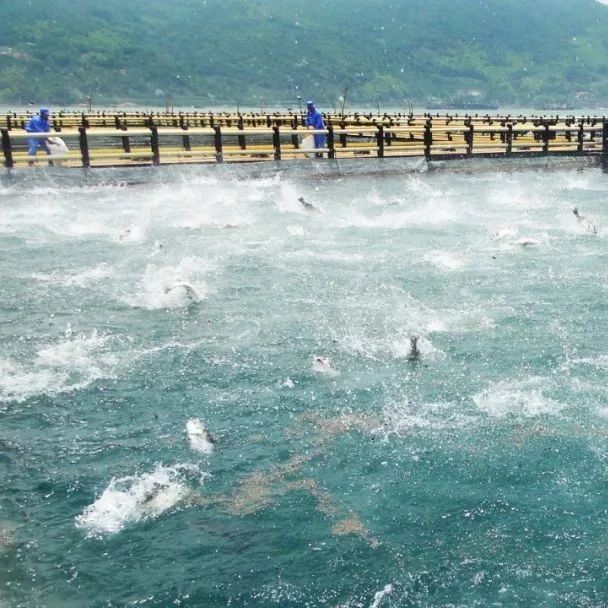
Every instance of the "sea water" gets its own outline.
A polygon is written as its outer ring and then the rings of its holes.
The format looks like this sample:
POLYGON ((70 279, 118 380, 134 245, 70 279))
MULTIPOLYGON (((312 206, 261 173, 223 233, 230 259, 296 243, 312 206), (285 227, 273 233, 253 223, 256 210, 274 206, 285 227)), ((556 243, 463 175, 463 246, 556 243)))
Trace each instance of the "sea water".
POLYGON ((339 608, 538 606, 606 606, 608 533, 608 178, 598 170, 512 171, 440 172, 377 177, 227 179, 210 171, 163 183, 69 185, 56 178, 5 183, 0 189, 0 607, 158 606, 325 606, 339 608))

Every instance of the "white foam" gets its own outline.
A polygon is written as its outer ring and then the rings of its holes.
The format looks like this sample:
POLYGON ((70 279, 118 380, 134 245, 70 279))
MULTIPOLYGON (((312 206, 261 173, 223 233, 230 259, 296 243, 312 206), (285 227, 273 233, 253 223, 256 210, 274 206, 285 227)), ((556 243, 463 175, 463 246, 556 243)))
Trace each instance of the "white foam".
POLYGON ((71 214, 67 212, 52 217, 45 226, 48 230, 57 235, 64 237, 73 238, 91 237, 98 235, 108 237, 114 240, 115 232, 115 227, 108 222, 104 222, 109 218, 104 218, 102 214, 93 212, 88 213, 83 209, 81 210, 76 210, 71 214))
POLYGON ((130 295, 125 298, 126 302, 131 306, 149 309, 176 308, 186 307, 197 301, 205 298, 207 290, 204 275, 211 266, 199 257, 185 257, 176 265, 159 266, 154 264, 148 264, 138 290, 136 294, 130 295))
POLYGON ((373 189, 367 197, 367 201, 373 206, 378 207, 385 207, 399 204, 401 201, 401 199, 395 196, 385 197, 379 193, 376 189, 373 189))
POLYGON ((46 393, 50 394, 61 392, 68 384, 68 374, 49 369, 39 369, 33 368, 29 369, 7 358, 8 359, 0 359, 0 402, 14 401, 21 402, 32 396, 46 393))
MULTIPOLYGON (((245 207, 238 208, 229 206, 226 201, 218 201, 215 206, 206 205, 201 207, 200 200, 196 200, 196 205, 187 206, 183 204, 186 201, 180 201, 179 206, 174 212, 175 217, 170 219, 170 225, 176 228, 185 229, 183 228, 198 229, 209 227, 227 229, 250 225, 253 221, 250 210, 245 207)), ((232 203, 232 196, 230 200, 232 203)))
POLYGON ((187 420, 186 429, 191 449, 196 452, 207 454, 212 454, 214 447, 210 435, 201 421, 197 418, 187 420))
POLYGON ((307 235, 307 233, 305 229, 301 226, 287 225, 286 229, 289 234, 293 236, 303 236, 307 235))
POLYGON ((70 371, 86 372, 97 377, 103 375, 100 367, 112 366, 117 363, 117 356, 110 352, 104 352, 104 348, 108 342, 109 337, 100 335, 95 330, 89 335, 73 335, 71 329, 67 329, 67 339, 56 344, 45 347, 38 351, 36 363, 41 366, 59 368, 70 371))
POLYGON ((67 278, 66 283, 68 285, 74 285, 82 287, 95 283, 112 276, 113 272, 112 268, 103 262, 102 264, 86 269, 67 278))
POLYGON ((443 270, 457 270, 463 268, 467 263, 466 257, 460 254, 444 251, 433 250, 425 254, 422 259, 426 262, 431 264, 443 270))
POLYGON ((436 430, 464 428, 475 424, 475 418, 466 412, 457 404, 451 402, 417 403, 407 401, 385 407, 384 425, 378 432, 386 437, 393 434, 400 436, 408 436, 413 430, 420 429, 436 430))
POLYGON ((546 232, 547 224, 528 221, 524 218, 518 218, 518 225, 510 225, 495 229, 492 238, 504 249, 524 249, 530 247, 537 247, 549 244, 549 238, 546 232))
POLYGON ((6 358, 0 361, 0 401, 15 401, 20 402, 35 395, 44 394, 53 394, 81 389, 87 386, 96 379, 114 377, 121 360, 118 354, 109 351, 112 339, 108 336, 101 336, 95 331, 88 335, 82 334, 74 335, 69 328, 64 339, 39 349, 32 362, 27 364, 16 362, 6 358))
POLYGON ((357 263, 370 258, 366 258, 363 254, 354 252, 344 252, 335 250, 323 251, 308 249, 300 249, 296 251, 291 251, 286 254, 286 257, 300 259, 312 259, 318 261, 357 263))
POLYGON ((277 198, 275 202, 277 209, 282 213, 296 213, 305 214, 307 211, 299 200, 301 196, 296 187, 292 183, 282 181, 279 186, 279 190, 277 198))
POLYGON ((119 232, 117 238, 118 241, 125 244, 132 243, 140 243, 146 240, 148 231, 148 223, 134 223, 122 228, 119 232))
MULTIPOLYGON (((336 339, 337 343, 346 351, 373 360, 378 360, 381 349, 377 341, 367 336, 357 333, 354 330, 336 339)), ((363 331, 363 328, 358 328, 362 331, 363 331)))
POLYGON ((391 594, 393 591, 393 584, 387 584, 383 589, 375 593, 373 600, 369 608, 379 608, 380 605, 384 597, 391 594))
POLYGON ((444 224, 453 222, 457 216, 456 212, 452 205, 448 203, 441 204, 436 200, 437 205, 427 204, 420 208, 416 208, 405 210, 393 211, 385 211, 375 216, 367 216, 360 212, 354 212, 347 218, 342 219, 340 223, 341 227, 375 228, 390 229, 399 229, 410 226, 430 225, 431 226, 444 224))
POLYGON ((410 356, 412 348, 411 336, 418 336, 417 348, 422 357, 434 359, 444 357, 444 353, 433 344, 431 339, 425 334, 426 332, 447 331, 449 327, 437 317, 427 316, 419 309, 409 309, 400 315, 397 311, 393 311, 393 316, 388 319, 382 327, 378 328, 355 322, 340 333, 334 332, 335 340, 346 352, 374 360, 380 359, 387 356, 397 359, 404 359, 410 356))
POLYGON ((569 369, 575 366, 585 365, 601 369, 608 369, 608 355, 600 355, 596 357, 586 357, 570 359, 564 364, 560 367, 569 369))
POLYGON ((114 271, 107 263, 102 263, 95 266, 83 269, 79 272, 67 273, 62 273, 55 271, 48 273, 33 273, 27 276, 27 278, 46 283, 57 285, 85 287, 103 280, 112 276, 114 271))
POLYGON ((583 191, 588 191, 605 193, 607 189, 605 184, 600 180, 596 179, 592 172, 564 172, 560 179, 560 188, 564 190, 570 190, 575 195, 583 191))
POLYGON ((512 227, 504 227, 496 230, 494 234, 494 239, 500 241, 511 240, 517 235, 517 231, 512 227))
POLYGON ((140 475, 112 479, 101 495, 79 515, 75 519, 76 527, 84 530, 87 537, 98 537, 119 532, 127 526, 143 521, 156 518, 179 505, 191 492, 186 482, 188 475, 196 474, 200 475, 198 468, 193 465, 176 465, 168 468, 159 463, 153 472, 140 475))
POLYGON ((564 405, 544 395, 543 388, 547 383, 546 379, 539 377, 530 377, 521 381, 509 380, 494 383, 484 390, 476 394, 472 398, 477 407, 482 411, 493 417, 519 416, 530 417, 551 414, 557 414, 563 409, 564 405))

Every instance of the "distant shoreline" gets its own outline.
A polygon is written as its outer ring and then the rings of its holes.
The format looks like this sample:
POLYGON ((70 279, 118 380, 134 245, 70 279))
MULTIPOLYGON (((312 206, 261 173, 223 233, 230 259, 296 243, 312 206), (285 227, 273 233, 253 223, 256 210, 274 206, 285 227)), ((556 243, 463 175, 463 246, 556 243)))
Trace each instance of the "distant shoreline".
MULTIPOLYGON (((481 108, 448 106, 439 108, 420 105, 413 108, 415 114, 433 113, 443 110, 456 114, 487 114, 540 116, 571 115, 599 116, 608 115, 608 107, 583 107, 565 110, 549 109, 544 110, 527 106, 502 106, 481 108)), ((93 105, 91 112, 166 112, 165 105, 153 106, 130 104, 111 104, 107 105, 93 105)), ((174 113, 185 112, 233 112, 237 110, 237 105, 224 105, 200 107, 175 105, 173 109, 174 113)), ((285 105, 264 106, 261 112, 259 107, 238 105, 238 109, 243 112, 265 113, 271 113, 288 109, 295 112, 298 108, 293 106, 285 105)), ((0 104, 0 114, 5 114, 9 112, 27 112, 36 113, 40 107, 27 104, 0 104)), ((54 105, 41 102, 40 106, 49 104, 52 112, 87 112, 87 108, 82 105, 54 105)), ((345 113, 378 114, 378 108, 369 106, 354 106, 345 107, 345 113)), ((380 106, 380 113, 397 113, 406 114, 410 111, 406 108, 392 105, 380 106)), ((334 108, 324 107, 319 103, 321 111, 331 112, 334 108)))

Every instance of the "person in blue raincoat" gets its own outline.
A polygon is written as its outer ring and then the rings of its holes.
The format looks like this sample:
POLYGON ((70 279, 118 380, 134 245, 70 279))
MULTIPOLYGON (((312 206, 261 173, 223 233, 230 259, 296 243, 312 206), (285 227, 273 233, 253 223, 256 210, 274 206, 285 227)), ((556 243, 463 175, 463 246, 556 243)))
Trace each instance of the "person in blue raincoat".
MULTIPOLYGON (((321 113, 316 109, 313 101, 307 101, 306 105, 307 109, 306 121, 305 123, 306 127, 314 129, 325 129, 325 124, 321 113)), ((325 148, 325 134, 313 134, 314 140, 315 148, 325 148)))
MULTIPOLYGON (((31 118, 27 124, 25 130, 29 133, 43 133, 50 132, 49 117, 49 110, 46 108, 41 108, 39 114, 31 118)), ((39 147, 45 150, 47 154, 51 154, 46 144, 47 140, 43 138, 31 138, 27 140, 29 145, 28 154, 30 156, 35 156, 39 147)))

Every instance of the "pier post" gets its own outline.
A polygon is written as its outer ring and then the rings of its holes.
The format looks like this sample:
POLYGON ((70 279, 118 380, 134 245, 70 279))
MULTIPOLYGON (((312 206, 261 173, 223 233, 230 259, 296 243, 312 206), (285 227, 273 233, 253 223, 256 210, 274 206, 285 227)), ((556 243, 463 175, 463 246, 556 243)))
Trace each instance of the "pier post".
POLYGON ((577 149, 578 153, 582 155, 584 150, 584 126, 583 122, 580 122, 578 127, 577 138, 577 149))
POLYGON ((214 142, 216 153, 216 160, 219 164, 223 162, 223 152, 221 130, 221 126, 217 125, 213 127, 215 132, 214 135, 214 142))
POLYGON ((389 146, 388 147, 392 146, 392 137, 395 135, 390 130, 391 125, 389 125, 389 130, 388 132, 384 131, 384 136, 385 146, 389 146))
POLYGON ((432 135, 432 119, 430 118, 426 120, 424 130, 424 153, 427 160, 431 157, 432 135))
POLYGON ((8 128, 1 128, 1 135, 3 152, 5 160, 5 168, 10 169, 14 167, 14 162, 12 154, 12 149, 10 137, 8 128))
POLYGON ((335 148, 334 129, 333 125, 329 124, 328 126, 327 145, 329 149, 328 156, 329 159, 335 159, 335 148))
MULTIPOLYGON (((130 140, 128 136, 126 136, 121 137, 121 138, 123 149, 125 153, 131 153, 130 140)), ((127 131, 127 127, 126 122, 125 122, 121 124, 120 130, 125 131, 127 131)))
MULTIPOLYGON (((297 134, 291 134, 291 139, 293 147, 297 150, 300 146, 299 137, 297 134)), ((296 132, 298 125, 298 121, 297 117, 294 117, 291 122, 291 129, 296 132)))
POLYGON ((382 124, 378 124, 377 127, 376 140, 378 149, 377 154, 378 158, 384 158, 384 129, 382 124))
MULTIPOLYGON (((189 134, 185 133, 182 137, 183 147, 185 151, 191 151, 191 143, 189 134)), ((187 132, 188 131, 188 127, 187 123, 184 123, 183 127, 182 125, 182 130, 183 130, 187 132)))
POLYGON ((549 150, 549 123, 546 121, 543 122, 544 130, 542 133, 543 143, 542 150, 543 154, 548 154, 549 150))
MULTIPOLYGON (((347 138, 346 133, 342 132, 340 135, 340 143, 341 147, 346 148, 347 146, 347 138)), ((341 120, 340 127, 343 132, 346 128, 346 123, 344 119, 344 117, 342 117, 342 122, 341 120)))
POLYGON ((512 152, 513 136, 513 126, 510 122, 507 126, 506 141, 506 148, 505 152, 506 156, 511 156, 512 152))
POLYGON ((81 126, 78 128, 79 134, 79 142, 81 154, 81 160, 83 168, 90 168, 90 155, 89 151, 88 140, 85 126, 81 126))
POLYGON ((158 166, 160 163, 160 149, 159 144, 158 129, 155 125, 151 125, 150 128, 151 133, 150 142, 152 154, 153 154, 152 161, 153 166, 158 166))
MULTIPOLYGON (((246 148, 245 138, 244 135, 238 135, 238 141, 239 145, 242 150, 245 150, 246 148)), ((240 130, 244 130, 244 125, 242 116, 239 112, 237 127, 240 130)))
POLYGON ((279 126, 275 125, 272 129, 273 129, 273 140, 274 156, 274 160, 278 161, 281 160, 281 150, 280 133, 279 126))
POLYGON ((605 119, 603 119, 602 124, 602 169, 604 173, 608 173, 608 121, 605 119))
POLYGON ((474 127, 472 121, 468 118, 466 122, 467 130, 464 135, 465 141, 467 145, 467 150, 466 152, 467 156, 472 156, 473 151, 474 139, 474 127))

